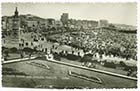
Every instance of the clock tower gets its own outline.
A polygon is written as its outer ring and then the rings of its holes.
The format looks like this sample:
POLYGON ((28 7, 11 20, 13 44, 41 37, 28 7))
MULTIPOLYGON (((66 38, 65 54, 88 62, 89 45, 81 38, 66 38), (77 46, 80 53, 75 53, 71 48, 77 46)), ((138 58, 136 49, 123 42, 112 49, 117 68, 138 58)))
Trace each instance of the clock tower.
POLYGON ((16 38, 20 37, 19 36, 19 32, 20 24, 20 19, 18 13, 19 15, 18 10, 16 6, 15 12, 13 17, 12 30, 12 35, 16 38))

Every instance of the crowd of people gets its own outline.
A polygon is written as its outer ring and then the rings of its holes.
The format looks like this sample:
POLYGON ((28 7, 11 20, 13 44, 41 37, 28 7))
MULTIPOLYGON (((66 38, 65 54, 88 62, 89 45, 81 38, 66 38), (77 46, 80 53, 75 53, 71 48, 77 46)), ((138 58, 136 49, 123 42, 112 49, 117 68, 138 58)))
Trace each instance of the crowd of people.
POLYGON ((127 60, 131 58, 132 59, 136 60, 137 45, 136 40, 136 34, 132 33, 131 34, 125 33, 121 33, 116 31, 112 31, 103 29, 101 30, 102 29, 98 30, 90 31, 78 32, 74 32, 66 33, 62 35, 55 35, 51 36, 52 39, 58 41, 58 42, 73 46, 78 48, 82 48, 83 50, 87 51, 91 50, 93 54, 94 53, 97 52, 102 55, 102 54, 107 55, 113 55, 115 58, 116 56, 119 57, 126 58, 127 60))
MULTIPOLYGON (((85 53, 87 51, 92 51, 92 53, 96 53, 98 52, 101 56, 102 54, 107 55, 112 55, 116 57, 116 56, 128 59, 132 59, 137 60, 136 53, 137 52, 136 33, 121 33, 121 32, 104 29, 96 29, 94 30, 87 30, 83 31, 67 32, 57 33, 52 35, 44 36, 42 39, 42 33, 31 33, 31 38, 26 39, 28 40, 27 41, 21 38, 21 44, 19 44, 19 47, 25 47, 30 45, 33 46, 34 46, 36 41, 37 43, 39 39, 37 39, 37 37, 35 35, 39 36, 40 40, 43 41, 44 41, 45 36, 47 38, 45 39, 49 39, 55 42, 59 42, 61 44, 65 44, 79 49, 83 49, 85 53), (30 40, 31 39, 31 42, 30 40)), ((25 35, 27 35, 24 31, 23 33, 25 35)), ((37 45, 41 47, 43 45, 37 45)), ((65 30, 64 28, 63 30, 65 30)), ((56 32, 55 30, 54 32, 56 32)), ((26 36, 28 37, 30 36, 26 36)))

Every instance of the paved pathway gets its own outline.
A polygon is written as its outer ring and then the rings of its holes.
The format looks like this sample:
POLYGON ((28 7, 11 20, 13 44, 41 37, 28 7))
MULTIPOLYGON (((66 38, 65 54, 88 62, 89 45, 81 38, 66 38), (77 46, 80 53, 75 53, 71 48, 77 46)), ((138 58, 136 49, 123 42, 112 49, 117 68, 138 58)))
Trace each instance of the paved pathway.
POLYGON ((133 77, 131 77, 123 75, 110 72, 97 69, 85 67, 86 66, 81 66, 73 64, 60 61, 55 60, 52 58, 49 59, 49 56, 48 58, 46 54, 46 57, 47 61, 53 62, 58 64, 67 65, 65 66, 70 66, 78 68, 87 70, 91 71, 95 71, 96 72, 110 75, 119 77, 123 78, 137 81, 137 78, 133 77))
POLYGON ((25 61, 31 59, 35 59, 37 57, 33 56, 32 57, 28 58, 30 57, 19 59, 9 60, 7 61, 3 61, 2 64, 14 63, 15 62, 25 61))

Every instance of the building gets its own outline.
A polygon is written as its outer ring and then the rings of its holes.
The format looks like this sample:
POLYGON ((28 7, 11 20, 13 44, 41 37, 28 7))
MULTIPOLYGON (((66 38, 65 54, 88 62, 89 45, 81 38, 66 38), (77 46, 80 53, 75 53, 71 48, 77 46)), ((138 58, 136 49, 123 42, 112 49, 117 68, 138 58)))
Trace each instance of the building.
POLYGON ((48 18, 46 21, 47 26, 50 28, 55 27, 55 19, 51 18, 48 18))
POLYGON ((122 24, 114 24, 114 25, 117 29, 124 30, 136 30, 138 28, 135 26, 122 24))
POLYGON ((98 25, 98 27, 108 27, 109 25, 108 21, 106 20, 99 20, 98 25))
POLYGON ((2 25, 1 23, 2 27, 2 31, 6 30, 7 24, 6 25, 7 17, 2 17, 2 23, 1 21, 2 25))
POLYGON ((93 29, 98 26, 98 22, 93 20, 81 20, 69 19, 68 25, 70 28, 81 29, 93 29))
POLYGON ((33 20, 28 20, 27 22, 27 26, 30 27, 37 26, 38 22, 37 24, 37 21, 33 20))
POLYGON ((57 20, 56 21, 55 23, 56 27, 62 27, 62 25, 63 25, 61 21, 57 20))
POLYGON ((13 17, 12 18, 12 34, 14 37, 18 37, 19 30, 20 26, 20 21, 19 14, 17 8, 17 6, 13 17))
MULTIPOLYGON (((13 25, 13 21, 12 17, 8 17, 7 20, 6 25, 7 23, 6 27, 6 31, 7 31, 11 32, 12 30, 13 25)), ((10 32, 10 34, 11 34, 11 33, 10 32)))
POLYGON ((63 25, 63 26, 67 26, 68 24, 68 20, 69 18, 68 13, 64 13, 61 15, 61 19, 60 19, 63 25))

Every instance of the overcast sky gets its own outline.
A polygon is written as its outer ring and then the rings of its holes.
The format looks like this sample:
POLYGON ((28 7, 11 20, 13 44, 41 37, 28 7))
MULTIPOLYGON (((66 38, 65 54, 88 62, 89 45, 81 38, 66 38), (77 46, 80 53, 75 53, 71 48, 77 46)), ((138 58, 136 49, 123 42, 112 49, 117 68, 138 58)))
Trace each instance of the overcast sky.
POLYGON ((111 23, 119 23, 123 24, 134 25, 136 26, 136 12, 137 14, 136 7, 136 3, 89 3, 91 4, 87 3, 52 3, 17 3, 18 4, 12 3, 2 3, 1 8, 2 6, 2 17, 3 15, 7 15, 9 16, 14 14, 15 9, 16 5, 18 8, 19 14, 31 14, 42 17, 43 18, 51 18, 60 19, 60 15, 63 13, 69 13, 69 18, 78 19, 95 20, 106 19, 111 23))

